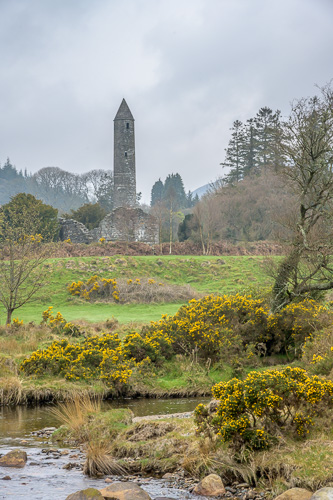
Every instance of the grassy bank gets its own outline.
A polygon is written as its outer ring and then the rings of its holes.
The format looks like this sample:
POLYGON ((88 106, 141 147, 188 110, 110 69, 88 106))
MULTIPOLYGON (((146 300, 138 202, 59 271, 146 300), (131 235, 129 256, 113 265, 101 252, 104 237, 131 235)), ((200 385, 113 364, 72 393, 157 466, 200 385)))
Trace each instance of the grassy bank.
MULTIPOLYGON (((33 302, 14 312, 14 317, 18 317, 25 322, 33 321, 37 323, 41 320, 42 311, 53 305, 54 311, 60 311, 68 321, 83 320, 94 322, 104 321, 108 318, 115 317, 121 323, 139 322, 146 323, 150 321, 159 319, 162 314, 174 314, 182 303, 176 303, 128 304, 90 303, 69 295, 67 285, 73 281, 86 280, 94 274, 106 277, 133 279, 140 278, 155 278, 169 284, 182 285, 186 284, 191 286, 195 292, 204 294, 213 293, 228 293, 241 292, 251 287, 256 288, 266 288, 271 282, 265 273, 264 266, 265 257, 259 256, 228 256, 224 257, 184 256, 113 256, 111 257, 82 257, 51 259, 47 262, 47 284, 43 289, 42 294, 33 302)), ((0 309, 0 323, 4 324, 6 316, 4 311, 0 309)))
POLYGON ((129 410, 121 409, 102 412, 95 403, 93 405, 84 403, 80 409, 78 404, 64 405, 58 409, 59 424, 66 423, 53 434, 52 440, 56 443, 64 441, 83 444, 87 457, 84 469, 87 474, 96 475, 120 471, 124 473, 153 475, 161 478, 162 474, 184 471, 185 475, 201 478, 209 473, 216 473, 221 476, 225 485, 231 485, 234 481, 245 482, 261 491, 265 490, 265 498, 274 498, 283 491, 293 487, 301 487, 313 491, 331 483, 333 462, 332 429, 326 436, 320 431, 313 431, 308 440, 303 441, 287 438, 280 441, 279 445, 263 452, 251 452, 239 457, 216 437, 203 437, 198 434, 192 417, 180 418, 176 416, 148 417, 134 418, 129 410))

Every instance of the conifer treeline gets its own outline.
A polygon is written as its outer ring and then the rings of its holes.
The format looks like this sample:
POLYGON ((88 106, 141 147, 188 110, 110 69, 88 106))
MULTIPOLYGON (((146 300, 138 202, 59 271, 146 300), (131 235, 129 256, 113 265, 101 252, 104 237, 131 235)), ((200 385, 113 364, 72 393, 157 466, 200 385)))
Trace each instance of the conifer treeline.
POLYGON ((154 207, 156 204, 161 203, 167 205, 173 204, 173 210, 177 210, 185 208, 192 208, 199 200, 198 195, 194 196, 191 191, 186 194, 182 178, 178 173, 174 174, 171 174, 167 176, 164 183, 160 179, 154 183, 151 192, 151 207, 154 207))
POLYGON ((264 168, 271 167, 277 172, 282 163, 280 152, 281 130, 280 111, 273 112, 269 107, 263 107, 258 112, 254 118, 250 118, 244 123, 238 120, 235 121, 231 129, 231 135, 224 160, 221 164, 223 168, 228 168, 229 172, 223 177, 223 181, 227 184, 235 184, 251 174, 260 174, 264 168))

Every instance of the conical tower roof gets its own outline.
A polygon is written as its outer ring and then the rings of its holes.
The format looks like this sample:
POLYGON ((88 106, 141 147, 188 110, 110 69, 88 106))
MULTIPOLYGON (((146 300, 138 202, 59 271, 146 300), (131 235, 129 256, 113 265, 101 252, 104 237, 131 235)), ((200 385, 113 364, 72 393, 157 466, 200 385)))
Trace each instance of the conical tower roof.
POLYGON ((134 120, 133 116, 124 98, 123 99, 116 115, 114 120, 134 120))

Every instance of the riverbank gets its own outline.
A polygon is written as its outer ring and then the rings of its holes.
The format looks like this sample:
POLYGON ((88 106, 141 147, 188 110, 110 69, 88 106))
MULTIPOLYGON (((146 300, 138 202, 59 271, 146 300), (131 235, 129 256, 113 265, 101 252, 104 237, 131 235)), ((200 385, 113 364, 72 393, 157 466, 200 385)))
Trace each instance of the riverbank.
POLYGON ((1 413, 0 425, 7 421, 7 428, 1 427, 0 455, 15 448, 23 448, 28 453, 28 461, 25 468, 17 471, 0 468, 1 478, 8 474, 12 479, 1 484, 17 498, 25 498, 28 490, 37 499, 64 500, 69 493, 89 487, 103 488, 106 480, 119 481, 119 476, 101 471, 99 479, 86 477, 82 472, 88 459, 92 460, 97 453, 107 453, 115 464, 123 469, 122 480, 139 483, 153 498, 166 495, 176 499, 194 499, 191 493, 193 487, 201 478, 209 473, 218 473, 232 498, 242 498, 250 492, 269 500, 290 487, 302 487, 313 491, 332 483, 333 457, 332 436, 320 431, 313 433, 307 441, 285 439, 272 449, 249 454, 246 461, 239 460, 229 448, 217 440, 197 435, 192 412, 182 405, 191 404, 193 409, 198 403, 208 400, 129 400, 105 402, 97 412, 90 412, 85 422, 80 422, 77 415, 72 421, 80 424, 80 440, 69 425, 61 426, 49 407, 29 407, 4 408, 1 413), (36 433, 45 425, 58 427, 50 438, 51 432, 36 433), (94 442, 99 444, 98 448, 90 446, 94 442), (156 416, 156 411, 165 412, 156 416), (124 406, 115 408, 116 404, 124 406))

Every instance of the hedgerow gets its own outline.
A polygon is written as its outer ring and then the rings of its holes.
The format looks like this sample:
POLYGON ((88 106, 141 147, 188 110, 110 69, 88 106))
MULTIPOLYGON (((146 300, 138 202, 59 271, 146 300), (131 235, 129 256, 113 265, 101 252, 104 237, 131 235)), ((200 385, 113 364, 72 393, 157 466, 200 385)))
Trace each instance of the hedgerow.
POLYGON ((212 393, 215 399, 220 400, 215 413, 209 414, 208 408, 201 404, 195 409, 195 418, 199 432, 206 432, 212 429, 222 441, 230 443, 235 450, 239 450, 244 447, 256 450, 266 449, 277 442, 279 436, 285 433, 290 433, 300 438, 304 438, 315 423, 315 419, 323 410, 327 411, 332 408, 333 400, 333 382, 314 376, 308 376, 304 369, 288 367, 282 370, 271 370, 263 372, 253 371, 243 380, 233 379, 228 382, 221 382, 212 387, 212 393))

